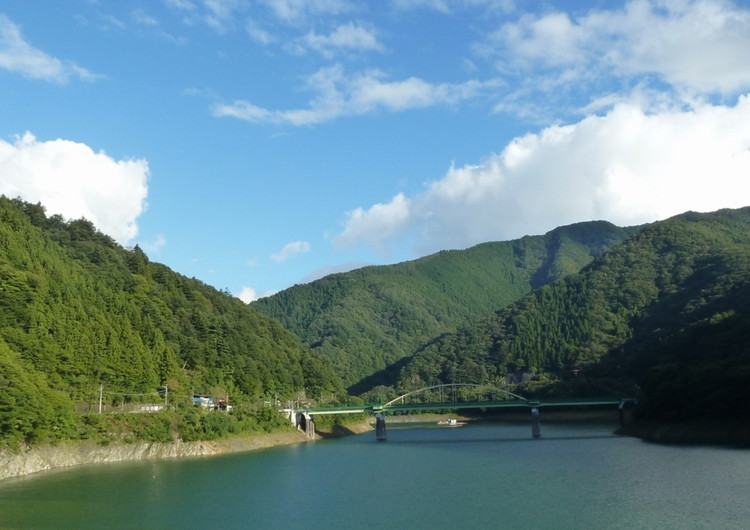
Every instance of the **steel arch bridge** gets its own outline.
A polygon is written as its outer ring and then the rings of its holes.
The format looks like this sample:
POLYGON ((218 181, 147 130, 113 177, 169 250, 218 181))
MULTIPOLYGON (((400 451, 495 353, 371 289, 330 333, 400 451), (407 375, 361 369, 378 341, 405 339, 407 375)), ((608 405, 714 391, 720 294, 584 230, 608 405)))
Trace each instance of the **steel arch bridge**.
POLYGON ((323 407, 305 407, 284 409, 284 413, 316 415, 362 413, 379 414, 444 410, 507 408, 575 407, 616 405, 622 407, 625 403, 635 401, 631 398, 611 397, 576 399, 555 399, 533 400, 501 388, 489 385, 462 383, 453 383, 425 387, 408 392, 383 404, 350 405, 323 407))
POLYGON ((293 425, 304 429, 311 438, 315 438, 314 415, 368 413, 376 417, 376 438, 380 441, 386 441, 386 414, 434 411, 454 411, 462 409, 524 408, 531 411, 532 429, 532 436, 537 439, 540 435, 539 408, 544 407, 567 407, 618 406, 620 413, 620 422, 623 423, 623 410, 626 404, 636 400, 631 398, 612 398, 544 400, 532 400, 501 388, 486 385, 463 383, 454 383, 426 387, 406 393, 383 404, 347 406, 291 408, 282 410, 288 414, 293 425))
POLYGON ((488 385, 465 383, 451 383, 426 387, 406 393, 380 406, 374 404, 373 411, 377 413, 404 411, 421 411, 443 409, 500 407, 504 404, 511 406, 528 405, 529 399, 502 388, 488 385))

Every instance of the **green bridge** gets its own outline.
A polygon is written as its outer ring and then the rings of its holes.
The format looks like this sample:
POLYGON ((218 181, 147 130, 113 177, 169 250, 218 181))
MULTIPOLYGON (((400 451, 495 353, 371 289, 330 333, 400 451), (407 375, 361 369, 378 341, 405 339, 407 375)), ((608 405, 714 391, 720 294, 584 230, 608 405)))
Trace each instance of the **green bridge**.
POLYGON ((283 410, 294 424, 306 431, 308 435, 314 437, 314 416, 322 415, 364 413, 376 415, 376 434, 379 440, 385 440, 385 420, 386 414, 471 409, 503 409, 520 408, 530 410, 532 421, 532 436, 540 437, 539 412, 541 408, 558 407, 576 408, 581 407, 617 407, 622 422, 622 412, 626 404, 635 402, 635 398, 614 398, 550 399, 529 399, 501 388, 475 384, 446 384, 422 388, 402 395, 384 404, 355 405, 288 408, 283 410))

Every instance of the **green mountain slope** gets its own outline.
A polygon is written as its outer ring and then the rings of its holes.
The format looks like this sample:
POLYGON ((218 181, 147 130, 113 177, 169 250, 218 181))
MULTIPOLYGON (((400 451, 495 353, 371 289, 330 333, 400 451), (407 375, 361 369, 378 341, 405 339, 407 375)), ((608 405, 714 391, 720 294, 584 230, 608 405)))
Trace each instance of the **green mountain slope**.
POLYGON ((125 250, 84 220, 66 222, 58 216, 47 218, 42 207, 0 197, 0 413, 0 438, 30 441, 74 436, 81 419, 72 410, 78 405, 95 401, 101 384, 111 395, 116 392, 129 399, 138 394, 152 394, 167 384, 173 402, 188 403, 193 392, 228 395, 237 403, 273 398, 293 398, 300 390, 316 395, 322 392, 342 392, 341 384, 329 361, 302 345, 298 338, 276 321, 253 310, 234 297, 177 274, 162 265, 150 262, 140 249, 125 250))
POLYGON ((605 222, 589 222, 558 228, 543 236, 529 236, 514 241, 485 243, 463 251, 444 251, 413 261, 390 266, 367 267, 346 273, 332 275, 308 284, 296 286, 252 304, 255 309, 280 321, 317 352, 332 360, 338 372, 353 393, 360 393, 378 384, 392 384, 395 380, 395 369, 425 342, 484 316, 518 299, 535 288, 574 273, 612 245, 625 239, 635 229, 624 229, 605 222))
MULTIPOLYGON (((750 413, 750 208, 705 214, 688 213, 647 226, 625 242, 610 249, 576 275, 537 290, 482 321, 435 340, 415 355, 402 370, 399 385, 403 389, 444 382, 487 382, 520 381, 524 373, 548 383, 547 389, 579 396, 617 390, 634 393, 634 383, 640 385, 640 413, 651 418, 676 419, 698 415, 750 413)), ((540 390, 533 383, 525 385, 530 392, 540 390)))

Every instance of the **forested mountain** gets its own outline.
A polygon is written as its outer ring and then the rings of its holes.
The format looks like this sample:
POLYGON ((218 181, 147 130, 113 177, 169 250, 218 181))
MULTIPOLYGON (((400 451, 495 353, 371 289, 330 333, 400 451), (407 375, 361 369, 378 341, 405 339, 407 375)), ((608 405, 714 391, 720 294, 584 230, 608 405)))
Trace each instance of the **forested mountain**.
POLYGON ((338 372, 353 393, 358 394, 378 384, 394 384, 400 365, 424 343, 485 316, 518 299, 538 287, 577 272, 593 258, 635 232, 634 228, 620 228, 606 222, 587 222, 558 228, 542 236, 529 236, 513 241, 485 243, 462 251, 444 251, 414 261, 388 266, 371 266, 345 273, 332 275, 308 284, 296 286, 250 304, 257 310, 280 321, 317 352, 332 360, 338 372))
POLYGON ((228 396, 240 403, 265 398, 292 398, 301 390, 318 396, 321 392, 344 393, 340 381, 328 360, 311 351, 277 321, 260 314, 232 296, 182 276, 157 263, 151 263, 139 247, 126 251, 83 219, 67 222, 58 216, 47 217, 42 206, 0 197, 0 438, 29 441, 73 437, 81 418, 72 412, 77 404, 95 401, 101 384, 108 391, 125 397, 152 393, 168 385, 172 402, 188 403, 193 392, 228 396))
POLYGON ((401 371, 399 385, 402 390, 436 383, 521 381, 524 376, 536 378, 525 385, 530 393, 543 390, 574 395, 615 393, 635 394, 640 385, 640 413, 651 418, 672 419, 713 415, 750 415, 750 208, 705 214, 688 213, 646 226, 625 242, 610 249, 577 274, 541 288, 487 318, 433 341, 416 354, 401 371))
POLYGON ((359 392, 385 383, 400 391, 441 383, 462 382, 522 385, 522 394, 639 394, 639 413, 650 418, 671 420, 700 415, 740 414, 750 417, 750 208, 704 214, 688 213, 642 227, 622 229, 605 222, 581 223, 513 241, 482 244, 463 251, 446 251, 394 266, 368 267, 292 288, 247 306, 234 297, 150 261, 140 248, 123 249, 85 220, 67 221, 58 216, 47 217, 42 206, 0 197, 0 445, 82 438, 141 428, 141 436, 154 440, 206 438, 276 420, 267 408, 253 409, 253 403, 294 397, 300 392, 344 396, 343 383, 359 392), (106 388, 105 399, 135 400, 167 387, 176 409, 152 422, 80 414, 106 388), (229 395, 238 406, 233 415, 202 414, 189 404, 191 394, 229 395))

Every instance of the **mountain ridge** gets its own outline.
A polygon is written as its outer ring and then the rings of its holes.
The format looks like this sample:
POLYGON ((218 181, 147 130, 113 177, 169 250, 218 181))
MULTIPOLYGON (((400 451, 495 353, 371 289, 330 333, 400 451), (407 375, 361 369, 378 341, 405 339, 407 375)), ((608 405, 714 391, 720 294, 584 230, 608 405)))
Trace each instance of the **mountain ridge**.
POLYGON ((537 287, 574 273, 596 256, 636 231, 638 227, 622 228, 605 221, 590 221, 557 228, 542 236, 525 236, 517 240, 483 243, 464 250, 444 250, 428 256, 394 265, 364 267, 350 272, 334 274, 307 284, 295 286, 250 304, 257 310, 280 321, 312 348, 331 360, 351 392, 360 393, 377 384, 387 383, 389 368, 405 359, 424 343, 516 300, 537 287), (385 379, 373 377, 379 371, 385 379))
POLYGON ((726 415, 729 408, 721 404, 732 403, 731 413, 750 415, 750 407, 745 405, 750 375, 750 207, 702 214, 687 212, 664 221, 648 224, 622 244, 615 246, 574 275, 540 288, 479 322, 442 337, 420 350, 401 370, 397 387, 402 391, 415 386, 464 381, 497 383, 509 380, 508 375, 526 373, 537 377, 523 387, 526 392, 578 396, 616 392, 639 395, 639 413, 645 417, 667 420, 726 415))

